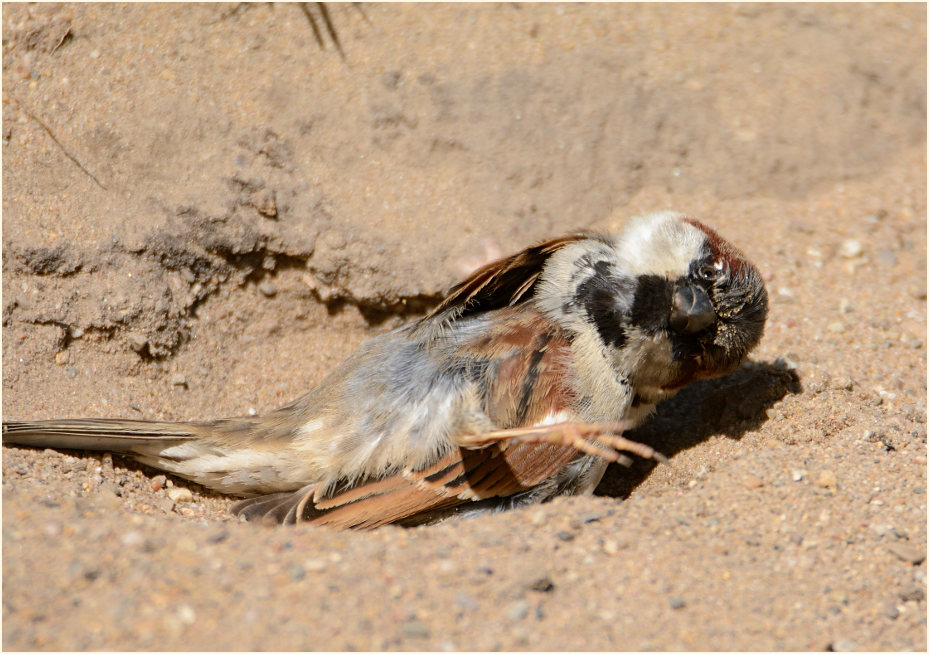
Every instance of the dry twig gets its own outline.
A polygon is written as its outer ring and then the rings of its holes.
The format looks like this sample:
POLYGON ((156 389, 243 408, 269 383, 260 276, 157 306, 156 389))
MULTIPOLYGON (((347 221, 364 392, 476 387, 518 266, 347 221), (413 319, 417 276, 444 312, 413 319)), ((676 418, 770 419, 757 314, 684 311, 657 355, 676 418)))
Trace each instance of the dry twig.
POLYGON ((49 127, 28 108, 24 103, 11 93, 11 96, 16 102, 25 114, 39 124, 66 156, 84 173, 89 177, 103 190, 107 190, 105 186, 74 156, 64 146, 58 139, 49 127))

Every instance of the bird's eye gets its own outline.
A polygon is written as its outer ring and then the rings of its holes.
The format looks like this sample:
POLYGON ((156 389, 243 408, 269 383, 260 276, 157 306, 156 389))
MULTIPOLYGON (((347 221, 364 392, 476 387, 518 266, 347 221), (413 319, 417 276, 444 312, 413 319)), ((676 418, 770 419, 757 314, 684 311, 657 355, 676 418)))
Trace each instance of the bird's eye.
POLYGON ((701 280, 712 282, 716 282, 724 279, 726 275, 725 266, 720 264, 705 264, 698 269, 697 274, 701 280))

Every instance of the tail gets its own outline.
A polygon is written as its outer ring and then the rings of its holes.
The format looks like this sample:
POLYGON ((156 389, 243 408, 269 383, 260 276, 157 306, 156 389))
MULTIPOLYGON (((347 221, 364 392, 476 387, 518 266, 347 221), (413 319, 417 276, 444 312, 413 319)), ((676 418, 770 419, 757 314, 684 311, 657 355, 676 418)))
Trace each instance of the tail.
POLYGON ((3 422, 2 444, 46 448, 102 451, 125 454, 146 465, 172 473, 223 493, 242 496, 294 490, 306 484, 305 478, 294 479, 286 463, 287 446, 270 438, 254 419, 239 418, 199 423, 181 423, 118 419, 66 419, 30 422, 3 422))
POLYGON ((135 446, 161 444, 166 447, 193 439, 197 436, 194 426, 177 423, 114 419, 62 419, 56 420, 25 422, 4 422, 2 428, 2 443, 41 448, 73 449, 127 453, 133 453, 135 446))

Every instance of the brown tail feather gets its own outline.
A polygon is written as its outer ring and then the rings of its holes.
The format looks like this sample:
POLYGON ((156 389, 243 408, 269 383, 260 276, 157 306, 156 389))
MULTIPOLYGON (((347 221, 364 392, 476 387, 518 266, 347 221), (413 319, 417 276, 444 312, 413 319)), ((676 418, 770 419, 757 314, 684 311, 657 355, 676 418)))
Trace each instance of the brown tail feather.
POLYGON ((3 422, 2 443, 39 447, 92 450, 102 450, 116 452, 131 452, 132 448, 142 443, 160 442, 166 444, 177 443, 194 438, 198 435, 195 425, 178 423, 115 419, 63 419, 57 420, 26 422, 3 422))

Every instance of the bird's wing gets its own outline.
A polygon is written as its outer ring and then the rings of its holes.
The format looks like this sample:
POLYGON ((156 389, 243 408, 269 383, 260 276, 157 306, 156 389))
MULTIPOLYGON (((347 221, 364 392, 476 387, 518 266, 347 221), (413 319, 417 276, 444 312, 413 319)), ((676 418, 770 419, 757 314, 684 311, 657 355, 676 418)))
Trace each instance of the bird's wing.
POLYGON ((569 244, 590 239, 603 240, 602 236, 584 233, 578 233, 552 239, 525 249, 515 254, 487 264, 453 287, 439 306, 421 322, 426 323, 437 318, 454 319, 463 316, 515 305, 531 296, 530 292, 541 274, 544 264, 552 254, 569 244))
POLYGON ((328 489, 325 484, 312 485, 292 493, 280 493, 248 499, 237 504, 232 510, 250 520, 266 519, 283 523, 306 522, 340 528, 370 529, 415 518, 416 522, 428 521, 430 515, 436 515, 485 499, 507 497, 529 490, 550 478, 579 454, 575 447, 543 443, 510 442, 480 449, 458 448, 433 465, 421 470, 403 470, 389 477, 328 489))

